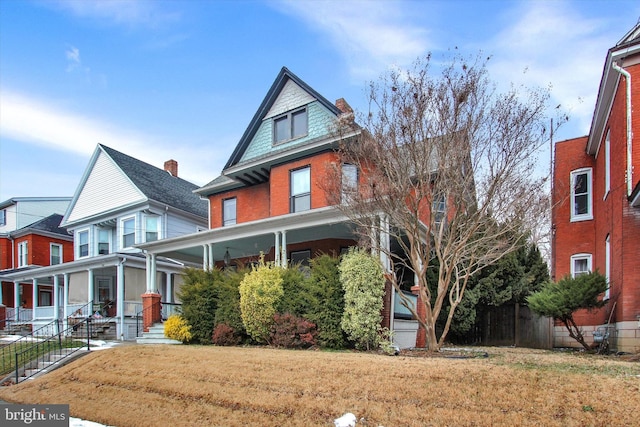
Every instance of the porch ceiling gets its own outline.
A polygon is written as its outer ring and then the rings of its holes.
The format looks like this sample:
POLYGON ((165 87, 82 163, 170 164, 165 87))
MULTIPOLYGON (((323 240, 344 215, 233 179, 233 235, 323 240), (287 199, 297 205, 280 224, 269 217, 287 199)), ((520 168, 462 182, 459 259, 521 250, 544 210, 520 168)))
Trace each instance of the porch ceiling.
POLYGON ((206 231, 136 246, 150 253, 181 261, 202 263, 204 251, 204 245, 212 244, 214 261, 222 260, 227 249, 232 259, 258 255, 262 252, 267 253, 275 244, 275 232, 286 232, 286 240, 288 245, 308 241, 315 241, 328 238, 343 239, 349 239, 354 237, 354 230, 348 219, 335 208, 331 207, 269 218, 206 231))

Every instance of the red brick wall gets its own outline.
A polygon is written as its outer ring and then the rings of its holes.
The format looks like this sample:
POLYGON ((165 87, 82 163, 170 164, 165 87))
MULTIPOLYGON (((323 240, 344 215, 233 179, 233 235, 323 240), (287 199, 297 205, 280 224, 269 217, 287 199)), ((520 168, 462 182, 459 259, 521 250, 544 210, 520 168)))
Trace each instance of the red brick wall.
POLYGON ((69 262, 74 260, 73 247, 73 242, 68 241, 35 234, 30 234, 25 236, 15 239, 14 248, 15 264, 14 268, 18 268, 18 256, 19 252, 18 245, 20 242, 27 241, 27 245, 28 265, 37 265, 46 266, 50 265, 50 243, 61 244, 63 247, 63 262, 69 262))
MULTIPOLYGON (((553 223, 555 228, 553 243, 553 269, 556 280, 570 273, 570 256, 577 253, 592 253, 592 267, 604 274, 606 270, 606 239, 608 234, 610 239, 610 302, 599 312, 590 314, 581 313, 575 318, 580 324, 593 325, 605 323, 610 314, 615 300, 616 306, 612 322, 635 321, 640 313, 640 263, 640 209, 631 207, 627 198, 626 167, 627 163, 626 88, 625 79, 621 78, 599 149, 594 158, 586 154, 586 137, 560 142, 555 146, 553 223), (594 220, 570 223, 569 199, 570 189, 570 171, 582 167, 593 167, 593 200, 594 220), (608 129, 610 133, 610 192, 605 195, 605 140, 608 129)), ((632 75, 632 100, 640 96, 640 65, 626 68, 632 75)), ((633 179, 634 186, 640 176, 640 145, 636 142, 633 148, 633 163, 635 167, 633 179)), ((640 113, 635 113, 632 120, 633 133, 640 136, 640 113)))
POLYGON ((11 240, 8 238, 0 238, 0 270, 8 269, 12 268, 12 249, 11 240))
POLYGON ((330 204, 323 188, 327 175, 327 168, 331 163, 335 163, 337 159, 336 153, 331 152, 319 154, 315 156, 302 159, 272 168, 270 177, 271 199, 271 216, 276 216, 290 213, 290 171, 294 169, 310 166, 311 170, 311 208, 314 209, 329 206, 330 204))
POLYGON ((242 223, 269 217, 270 204, 269 183, 262 184, 214 195, 209 198, 211 215, 210 222, 212 228, 217 228, 222 226, 222 205, 224 199, 236 197, 236 207, 237 223, 242 223))

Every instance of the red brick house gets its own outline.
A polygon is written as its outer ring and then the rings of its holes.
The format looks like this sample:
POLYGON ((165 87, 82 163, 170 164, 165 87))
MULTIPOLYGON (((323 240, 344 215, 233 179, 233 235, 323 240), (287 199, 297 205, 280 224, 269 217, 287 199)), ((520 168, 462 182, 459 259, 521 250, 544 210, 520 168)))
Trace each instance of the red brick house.
POLYGON ((0 288, 0 306, 7 307, 4 314, 0 312, 0 319, 15 318, 15 307, 21 307, 21 317, 31 319, 31 311, 34 306, 34 298, 37 298, 37 305, 50 306, 53 301, 53 288, 49 286, 42 286, 35 295, 32 290, 32 284, 23 284, 18 286, 11 280, 2 280, 4 276, 19 271, 28 270, 44 266, 58 265, 73 260, 73 237, 67 232, 66 228, 60 226, 63 216, 59 214, 52 214, 31 224, 8 233, 0 234, 0 246, 1 262, 0 279, 2 284, 0 288))
MULTIPOLYGON (((552 275, 556 280, 568 275, 576 276, 584 272, 597 270, 607 276, 610 287, 603 297, 607 300, 606 306, 594 313, 580 312, 576 319, 583 328, 587 339, 592 336, 589 332, 609 321, 615 326, 615 335, 612 347, 622 351, 637 351, 640 346, 640 143, 637 136, 640 132, 640 110, 634 107, 640 101, 640 23, 607 52, 603 73, 589 135, 559 142, 555 146, 553 182, 552 239, 552 275)), ((562 326, 555 327, 555 346, 575 346, 562 326)))
MULTIPOLYGON (((336 197, 327 193, 323 182, 329 177, 328 166, 341 166, 343 175, 352 182, 358 182, 358 172, 346 165, 341 165, 335 150, 340 139, 356 135, 361 131, 355 128, 350 135, 337 135, 332 130, 336 119, 344 114, 352 114, 351 109, 342 98, 333 104, 287 69, 282 68, 224 167, 222 174, 195 192, 209 201, 209 230, 185 236, 137 245, 147 253, 149 267, 153 273, 155 257, 162 256, 187 262, 201 262, 205 269, 215 266, 222 267, 241 261, 246 263, 257 260, 262 252, 266 260, 283 266, 296 262, 306 263, 312 258, 324 253, 337 255, 350 246, 356 245, 358 237, 349 221, 334 204, 336 197)), ((386 293, 383 325, 395 331, 396 343, 402 347, 414 347, 417 322, 401 319, 404 312, 389 286, 386 293)))

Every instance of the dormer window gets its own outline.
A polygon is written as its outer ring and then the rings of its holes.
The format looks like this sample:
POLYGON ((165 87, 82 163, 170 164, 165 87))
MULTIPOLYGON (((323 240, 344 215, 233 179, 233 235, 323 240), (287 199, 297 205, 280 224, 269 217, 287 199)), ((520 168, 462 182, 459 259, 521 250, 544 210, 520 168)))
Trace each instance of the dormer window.
POLYGON ((307 109, 303 107, 302 109, 294 110, 278 117, 274 118, 274 123, 273 130, 274 128, 273 140, 275 144, 280 143, 307 135, 308 131, 308 126, 307 109))

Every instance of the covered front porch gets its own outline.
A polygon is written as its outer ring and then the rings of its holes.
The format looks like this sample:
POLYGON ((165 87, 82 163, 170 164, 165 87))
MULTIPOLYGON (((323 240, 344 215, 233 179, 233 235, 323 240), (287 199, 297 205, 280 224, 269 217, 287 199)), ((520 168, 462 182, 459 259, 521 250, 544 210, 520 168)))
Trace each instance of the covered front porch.
MULTIPOLYGON (((218 228, 183 236, 137 245, 147 255, 148 280, 156 278, 157 260, 163 257, 190 263, 197 263, 204 269, 218 268, 222 269, 255 263, 263 254, 265 259, 285 268, 295 264, 308 265, 309 260, 323 253, 337 256, 350 247, 358 245, 360 237, 352 223, 336 207, 327 207, 218 228)), ((384 304, 383 325, 393 331, 399 324, 398 337, 402 336, 403 347, 415 346, 415 320, 407 319, 406 308, 401 305, 396 293, 388 283, 384 304)), ((399 250, 396 243, 391 240, 388 232, 383 231, 390 226, 384 217, 380 217, 378 225, 383 232, 373 233, 380 240, 371 246, 380 246, 389 249, 378 253, 385 270, 390 271, 390 264, 386 254, 390 251, 399 250)), ((154 283, 148 282, 147 289, 154 289, 154 283)))
MULTIPOLYGON (((110 336, 112 339, 129 340, 135 339, 139 329, 138 318, 142 310, 142 295, 147 291, 146 260, 144 256, 138 253, 116 253, 75 261, 54 266, 36 268, 2 275, 5 292, 7 282, 12 285, 10 299, 0 289, 0 328, 5 330, 28 329, 33 331, 55 320, 63 320, 65 328, 79 319, 90 316, 104 323, 112 323, 115 329, 110 336)), ((171 260, 159 259, 157 265, 154 293, 162 294, 162 301, 166 303, 164 310, 169 311, 177 299, 176 294, 181 282, 180 273, 184 265, 171 260)))

